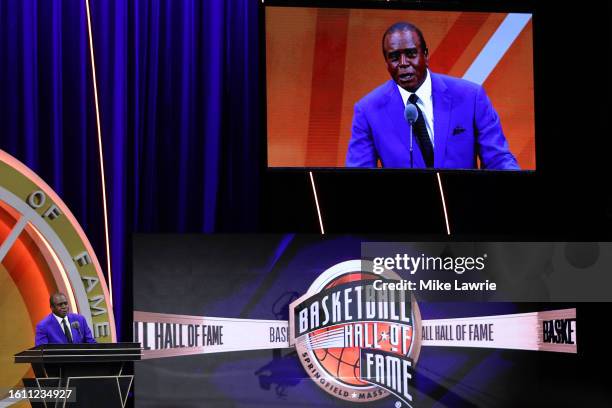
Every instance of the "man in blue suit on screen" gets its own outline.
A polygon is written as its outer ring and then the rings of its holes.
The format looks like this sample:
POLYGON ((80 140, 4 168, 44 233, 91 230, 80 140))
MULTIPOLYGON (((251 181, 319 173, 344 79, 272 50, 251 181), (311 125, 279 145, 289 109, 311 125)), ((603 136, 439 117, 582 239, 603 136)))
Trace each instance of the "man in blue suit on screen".
POLYGON ((428 69, 428 50, 422 33, 415 25, 400 21, 389 27, 383 36, 382 47, 388 71, 392 79, 375 89, 356 103, 346 162, 347 167, 375 168, 379 160, 384 168, 432 168, 477 169, 477 155, 480 159, 482 169, 519 170, 517 162, 510 150, 502 130, 499 118, 482 87, 469 81, 432 73, 428 69), (410 125, 405 116, 411 117, 406 106, 412 104, 412 155, 410 151, 410 125))
POLYGON ((44 344, 57 343, 96 343, 89 328, 85 318, 78 314, 68 313, 68 303, 65 295, 61 293, 55 293, 50 298, 50 305, 52 312, 40 322, 36 325, 35 344, 36 346, 44 344))

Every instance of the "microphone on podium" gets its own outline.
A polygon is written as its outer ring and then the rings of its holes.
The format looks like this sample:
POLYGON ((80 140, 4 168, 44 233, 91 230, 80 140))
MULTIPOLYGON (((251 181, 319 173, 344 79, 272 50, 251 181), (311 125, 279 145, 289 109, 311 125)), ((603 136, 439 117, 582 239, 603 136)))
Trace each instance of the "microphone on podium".
POLYGON ((79 322, 75 321, 71 323, 71 327, 76 328, 78 332, 81 337, 82 340, 83 336, 80 330, 80 326, 79 322))

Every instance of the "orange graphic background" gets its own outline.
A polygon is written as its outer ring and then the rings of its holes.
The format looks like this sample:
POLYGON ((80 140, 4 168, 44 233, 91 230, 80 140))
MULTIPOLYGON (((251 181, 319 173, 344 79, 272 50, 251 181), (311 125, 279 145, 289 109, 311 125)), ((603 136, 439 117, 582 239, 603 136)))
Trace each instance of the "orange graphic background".
MULTIPOLYGON (((350 135, 354 104, 372 90, 389 79, 381 49, 381 37, 388 26, 398 21, 411 21, 423 31, 429 50, 431 71, 461 78, 465 73, 507 14, 498 13, 327 9, 266 7, 266 51, 268 163, 269 167, 343 167, 350 135)), ((486 91, 501 119, 503 129, 511 148, 522 169, 535 169, 535 144, 532 27, 531 20, 517 38, 483 84, 486 91)))
MULTIPOLYGON (((0 265, 0 296, 3 312, 0 322, 4 329, 0 333, 0 384, 10 387, 21 386, 21 380, 24 376, 33 375, 28 364, 14 364, 12 355, 34 346, 34 330, 37 323, 50 313, 49 302, 49 296, 57 290, 52 274, 36 245, 27 234, 22 233, 8 252, 0 265)), ((0 242, 5 242, 20 215, 9 207, 0 202, 0 242)), ((15 406, 30 406, 27 402, 15 406)), ((0 399, 7 396, 0 393, 0 399)))

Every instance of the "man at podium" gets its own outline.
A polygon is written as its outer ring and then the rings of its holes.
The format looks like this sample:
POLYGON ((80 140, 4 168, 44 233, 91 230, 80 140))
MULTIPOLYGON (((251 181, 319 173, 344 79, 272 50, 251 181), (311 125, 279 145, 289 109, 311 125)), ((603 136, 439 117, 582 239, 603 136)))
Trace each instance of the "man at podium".
POLYGON ((50 307, 52 312, 36 325, 35 344, 36 346, 44 344, 57 343, 96 343, 89 328, 85 318, 78 314, 68 313, 68 304, 66 296, 62 293, 55 293, 50 298, 50 307))

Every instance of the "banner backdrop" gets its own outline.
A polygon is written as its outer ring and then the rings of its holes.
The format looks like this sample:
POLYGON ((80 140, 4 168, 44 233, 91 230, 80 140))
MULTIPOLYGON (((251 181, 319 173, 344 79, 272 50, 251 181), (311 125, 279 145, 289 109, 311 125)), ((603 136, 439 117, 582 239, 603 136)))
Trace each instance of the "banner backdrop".
MULTIPOLYGON (((373 270, 381 261, 362 258, 364 244, 383 241, 405 248, 406 243, 399 237, 280 235, 218 235, 212 236, 136 235, 134 242, 134 337, 143 344, 145 360, 136 365, 136 402, 143 407, 216 405, 221 406, 355 406, 365 402, 370 406, 510 406, 516 404, 565 403, 579 394, 557 392, 568 383, 580 388, 580 398, 596 403, 603 398, 601 380, 590 368, 596 363, 599 340, 596 310, 607 310, 607 304, 484 301, 483 290, 474 290, 474 300, 464 293, 451 302, 455 289, 445 295, 447 300, 429 300, 421 296, 441 291, 446 281, 412 293, 406 281, 429 281, 428 274, 439 274, 445 271, 423 268, 411 275, 408 271, 385 267, 379 274, 373 270)), ((549 276, 570 268, 593 273, 604 267, 601 256, 588 257, 592 250, 576 255, 573 243, 549 243, 549 276)), ((450 258, 455 268, 468 253, 474 255, 475 243, 410 243, 422 252, 406 252, 416 256, 450 258)), ((483 268, 492 283, 500 276, 491 252, 483 268)), ((461 283, 471 272, 446 272, 461 283)), ((593 243, 581 248, 597 248, 602 255, 608 243, 593 243)), ((531 264, 521 256, 514 267, 519 271, 531 264)))

